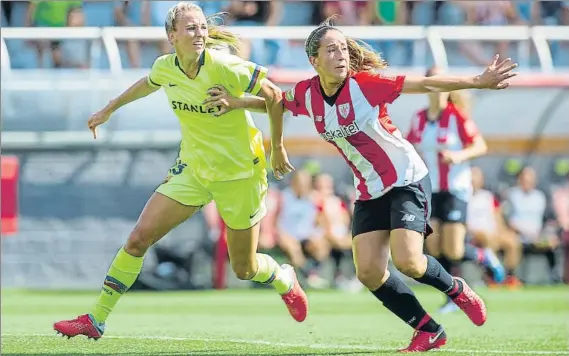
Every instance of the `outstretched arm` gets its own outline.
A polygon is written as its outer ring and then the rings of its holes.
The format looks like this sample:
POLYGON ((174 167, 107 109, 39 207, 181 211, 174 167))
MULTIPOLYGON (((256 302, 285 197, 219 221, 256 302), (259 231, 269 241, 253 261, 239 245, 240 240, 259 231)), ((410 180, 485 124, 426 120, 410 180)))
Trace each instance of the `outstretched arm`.
POLYGON ((418 93, 441 92, 447 92, 465 89, 492 89, 496 90, 508 88, 509 84, 507 80, 517 75, 517 73, 511 72, 517 67, 517 63, 513 63, 510 57, 498 63, 500 55, 496 55, 493 62, 486 69, 481 75, 473 76, 465 76, 439 75, 427 77, 406 77, 404 83, 402 93, 418 93))
POLYGON ((92 115, 88 121, 88 126, 96 140, 96 128, 110 119, 110 116, 118 109, 123 106, 146 96, 156 91, 161 87, 157 86, 152 86, 149 82, 148 77, 144 77, 139 80, 117 97, 113 99, 100 111, 92 115))
POLYGON ((117 97, 109 102, 105 109, 113 112, 125 105, 131 102, 135 101, 148 95, 156 91, 161 88, 158 86, 151 86, 148 80, 148 77, 143 77, 135 83, 125 91, 117 97))

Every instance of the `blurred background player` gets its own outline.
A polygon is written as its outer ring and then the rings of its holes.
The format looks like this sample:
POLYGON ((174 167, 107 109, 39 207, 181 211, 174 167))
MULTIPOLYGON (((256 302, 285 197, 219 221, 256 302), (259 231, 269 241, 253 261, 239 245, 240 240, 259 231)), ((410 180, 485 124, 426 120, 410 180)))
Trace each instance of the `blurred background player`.
POLYGON ((346 204, 335 193, 333 177, 328 174, 322 173, 314 176, 314 189, 313 196, 319 211, 318 220, 318 224, 323 235, 330 246, 330 256, 333 260, 334 266, 334 279, 336 287, 340 289, 352 291, 359 291, 363 286, 355 277, 349 278, 342 270, 342 262, 346 259, 352 261, 352 238, 350 229, 351 221, 350 213, 346 204))
POLYGON ((313 288, 328 288, 328 283, 321 275, 321 263, 328 259, 330 252, 330 247, 318 226, 319 211, 312 195, 312 177, 307 171, 297 170, 291 177, 290 187, 283 190, 280 195, 276 222, 279 246, 289 259, 292 265, 303 272, 307 280, 307 284, 313 288), (306 261, 308 256, 311 261, 306 261))
MULTIPOLYGON (((497 253, 502 251, 506 277, 504 284, 510 288, 516 288, 521 286, 521 282, 515 275, 515 270, 519 266, 522 255, 520 239, 512 230, 508 228, 502 212, 501 205, 499 201, 491 191, 484 189, 484 175, 482 170, 478 167, 472 167, 472 184, 473 192, 468 204, 466 225, 468 234, 472 237, 472 243, 483 248, 490 248, 497 253)), ((489 281, 489 285, 495 285, 494 281, 489 281)))
POLYGON ((558 283, 560 278, 555 269, 557 265, 557 259, 556 250, 560 243, 556 223, 548 217, 548 211, 547 200, 544 192, 537 188, 537 179, 535 170, 530 167, 525 167, 518 173, 518 184, 514 187, 510 188, 506 195, 505 207, 508 226, 511 228, 521 241, 524 253, 542 255, 546 257, 549 269, 549 283, 558 283))
POLYGON ((159 57, 155 62, 149 75, 141 79, 89 119, 88 125, 96 139, 96 128, 107 121, 117 109, 163 88, 181 125, 183 138, 176 165, 170 169, 167 179, 158 187, 147 203, 125 245, 120 249, 110 267, 101 292, 92 311, 75 319, 54 323, 54 330, 69 337, 81 335, 97 339, 103 335, 106 319, 122 295, 132 286, 141 270, 146 251, 171 230, 192 216, 205 205, 214 200, 221 217, 227 226, 227 243, 231 266, 238 278, 273 285, 289 309, 290 314, 298 321, 303 321, 307 314, 307 300, 290 265, 279 266, 271 256, 257 253, 260 221, 266 213, 264 200, 268 186, 265 165, 265 157, 261 133, 254 125, 246 110, 237 110, 225 116, 226 121, 213 120, 217 110, 207 109, 200 105, 206 97, 208 89, 220 82, 231 88, 235 96, 240 97, 245 93, 257 94, 265 98, 269 116, 277 121, 272 122, 272 149, 271 160, 273 171, 278 178, 292 170, 282 144, 282 110, 280 106, 280 90, 265 78, 267 70, 254 63, 244 61, 238 57, 206 48, 224 43, 235 48, 239 41, 235 35, 209 23, 199 6, 180 2, 169 10, 165 26, 169 40, 175 49, 175 53, 159 57))
MULTIPOLYGON (((505 271, 491 249, 480 249, 466 242, 466 230, 467 208, 472 190, 469 160, 485 154, 487 149, 485 141, 479 133, 473 121, 469 119, 469 110, 464 94, 457 92, 448 93, 429 93, 429 107, 419 112, 413 122, 407 138, 417 149, 428 168, 433 189, 431 222, 434 232, 426 241, 427 252, 437 258, 445 270, 452 273, 454 267, 464 260, 475 262, 492 270, 494 278, 498 283, 503 281, 505 271)), ((448 299, 440 311, 447 312, 459 309, 448 299)), ((441 73, 438 69, 432 68, 425 74, 430 77, 441 73)))

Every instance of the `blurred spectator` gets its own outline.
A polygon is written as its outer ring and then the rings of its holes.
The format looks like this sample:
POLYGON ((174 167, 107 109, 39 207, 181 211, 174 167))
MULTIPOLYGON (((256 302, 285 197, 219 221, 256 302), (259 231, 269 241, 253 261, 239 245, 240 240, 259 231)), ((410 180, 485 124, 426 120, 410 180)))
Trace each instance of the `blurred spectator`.
MULTIPOLYGON (((142 13, 142 9, 145 2, 141 1, 123 0, 121 1, 116 1, 114 12, 116 25, 121 26, 141 26, 143 18, 142 13)), ((131 68, 139 68, 141 64, 140 45, 139 40, 127 40, 127 51, 129 62, 131 68)))
MULTIPOLYGON (((282 2, 278 1, 242 1, 232 0, 227 10, 233 21, 232 25, 237 26, 275 26, 280 23, 282 11, 282 2)), ((267 53, 264 40, 254 39, 255 40, 243 41, 243 45, 240 51, 240 56, 251 61, 263 64, 267 63, 267 53)))
MULTIPOLYGON (((277 40, 269 40, 265 41, 268 53, 267 64, 281 67, 298 68, 307 68, 309 65, 305 58, 304 40, 294 40, 281 39, 277 40)), ((307 26, 319 24, 322 21, 321 10, 322 3, 309 1, 288 1, 283 3, 282 15, 278 26, 307 26)))
MULTIPOLYGON (((165 28, 165 23, 167 14, 170 8, 176 5, 180 1, 145 1, 142 9, 143 25, 148 26, 155 26, 165 28)), ((158 47, 161 54, 171 53, 173 50, 168 40, 164 40, 158 42, 158 47)), ((198 3, 195 1, 186 1, 189 3, 198 3)))
POLYGON ((324 1, 322 5, 322 17, 325 19, 334 15, 340 15, 336 21, 338 25, 350 26, 361 25, 369 25, 369 16, 367 15, 368 5, 366 1, 324 1))
POLYGON ((531 14, 533 25, 543 26, 544 25, 569 25, 569 1, 534 1, 531 10, 531 14))
MULTIPOLYGON (((457 3, 464 11, 466 19, 466 25, 475 26, 501 26, 511 24, 522 24, 517 8, 512 1, 462 1, 457 3)), ((460 42, 461 51, 474 63, 478 65, 487 65, 491 60, 484 55, 485 52, 479 43, 474 42, 466 43, 460 42)), ((509 43, 505 41, 499 41, 496 45, 495 53, 497 53, 504 58, 508 57, 509 47, 509 43)))
POLYGON ((339 289, 358 290, 362 289, 362 284, 354 277, 350 279, 345 276, 341 269, 341 264, 344 259, 352 260, 352 240, 350 228, 350 216, 347 205, 334 193, 334 181, 331 175, 325 174, 315 176, 313 197, 319 211, 318 220, 319 227, 328 243, 331 247, 331 256, 334 260, 335 272, 335 284, 339 289))
MULTIPOLYGON (((90 65, 90 44, 88 40, 80 39, 66 39, 61 42, 61 67, 70 68, 76 68, 87 69, 90 65)), ((84 26, 85 22, 84 14, 81 8, 71 8, 68 14, 67 26, 72 27, 80 27, 84 26)))
POLYGON ((1 7, 0 8, 1 20, 0 25, 4 27, 6 26, 10 26, 12 22, 12 15, 13 5, 12 1, 1 1, 0 3, 1 7))
POLYGON ((484 189, 484 175, 482 171, 479 167, 472 167, 472 180, 473 194, 468 205, 467 220, 467 226, 468 232, 473 238, 472 242, 483 247, 488 247, 497 252, 502 251, 504 255, 504 263, 507 273, 505 284, 510 287, 518 287, 522 283, 515 277, 514 272, 520 263, 521 257, 521 245, 519 237, 507 227, 502 214, 499 202, 492 192, 484 189))
POLYGON ((518 179, 518 185, 509 190, 507 198, 507 209, 506 214, 508 218, 508 224, 511 229, 518 234, 523 245, 524 253, 544 255, 547 259, 550 272, 550 279, 553 283, 559 280, 555 273, 556 260, 555 249, 559 243, 555 228, 550 222, 544 223, 547 206, 546 195, 541 191, 536 189, 537 181, 535 170, 530 167, 525 167, 520 173, 518 179))
POLYGON ((305 276, 310 287, 315 288, 324 288, 328 286, 328 282, 320 276, 320 264, 329 257, 329 245, 317 227, 318 209, 311 196, 312 190, 311 177, 306 171, 298 170, 292 175, 290 188, 286 189, 282 192, 280 206, 277 218, 278 244, 290 260, 292 265, 302 271, 305 276), (312 257, 313 266, 307 266, 307 256, 312 257))
MULTIPOLYGON (((68 16, 71 9, 78 8, 81 12, 81 1, 30 1, 28 4, 25 26, 44 27, 65 27, 68 23, 68 16)), ((63 59, 60 41, 31 41, 28 43, 37 49, 38 63, 38 67, 44 67, 44 52, 48 47, 51 52, 51 59, 54 67, 59 68, 63 66, 63 59)))

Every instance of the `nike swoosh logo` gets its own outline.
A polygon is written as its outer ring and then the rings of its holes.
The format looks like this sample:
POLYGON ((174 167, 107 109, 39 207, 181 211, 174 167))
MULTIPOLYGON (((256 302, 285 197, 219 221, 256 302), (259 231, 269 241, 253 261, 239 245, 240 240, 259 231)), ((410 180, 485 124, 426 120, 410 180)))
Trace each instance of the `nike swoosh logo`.
POLYGON ((178 85, 169 83, 169 87, 174 87, 178 85))
POLYGON ((256 211, 256 212, 250 215, 250 219, 253 219, 259 212, 260 211, 256 211))
POLYGON ((433 336, 430 336, 429 339, 429 344, 433 344, 440 336, 443 332, 444 330, 441 329, 438 333, 433 336))

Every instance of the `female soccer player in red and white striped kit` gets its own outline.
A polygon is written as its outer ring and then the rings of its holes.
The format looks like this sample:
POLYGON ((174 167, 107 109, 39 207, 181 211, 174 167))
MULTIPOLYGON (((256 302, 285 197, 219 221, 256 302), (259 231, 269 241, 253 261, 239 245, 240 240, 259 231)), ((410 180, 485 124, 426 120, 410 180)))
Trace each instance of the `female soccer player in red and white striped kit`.
MULTIPOLYGON (((311 118, 319 135, 325 140, 336 147, 354 174, 354 183, 358 193, 355 205, 352 230, 354 258, 358 278, 382 304, 415 330, 411 343, 403 352, 421 352, 442 347, 447 339, 444 329, 428 315, 412 291, 399 277, 390 274, 387 268, 390 252, 394 265, 403 273, 419 282, 432 286, 449 296, 466 313, 473 323, 480 326, 486 321, 486 308, 483 302, 462 279, 452 277, 434 257, 423 254, 424 237, 432 232, 428 222, 430 215, 431 186, 427 168, 414 148, 392 123, 388 115, 386 105, 394 102, 401 93, 447 92, 469 88, 490 89, 503 89, 509 86, 506 80, 517 74, 511 72, 517 65, 509 59, 499 62, 498 55, 483 74, 477 76, 389 77, 376 73, 387 66, 380 56, 357 41, 347 38, 328 19, 311 32, 304 46, 310 63, 319 75, 298 83, 283 96, 283 107, 294 115, 305 115, 311 118)), ((218 90, 212 92, 211 105, 226 105, 218 90)), ((247 108, 258 110, 264 107, 260 98, 258 103, 250 100, 247 108)))
MULTIPOLYGON (((479 133, 475 124, 469 117, 467 98, 462 92, 443 93, 434 92, 429 94, 429 106, 417 113, 413 119, 407 138, 415 147, 428 168, 433 192, 431 222, 434 233, 426 240, 427 252, 439 260, 444 269, 450 273, 453 266, 464 260, 473 261, 490 270, 496 282, 501 283, 505 277, 505 270, 491 249, 481 249, 465 242, 466 236, 466 218, 468 201, 472 193, 471 171, 469 161, 486 153, 487 149, 485 141, 479 133)), ((458 309, 450 300, 441 308, 441 312, 449 312, 458 309)), ((431 68, 425 75, 429 77, 440 74, 438 68, 431 68)))

